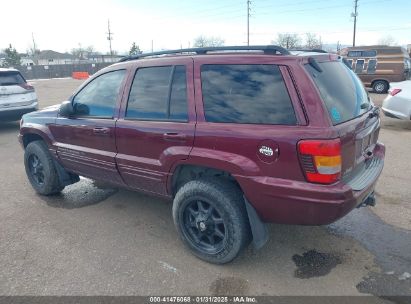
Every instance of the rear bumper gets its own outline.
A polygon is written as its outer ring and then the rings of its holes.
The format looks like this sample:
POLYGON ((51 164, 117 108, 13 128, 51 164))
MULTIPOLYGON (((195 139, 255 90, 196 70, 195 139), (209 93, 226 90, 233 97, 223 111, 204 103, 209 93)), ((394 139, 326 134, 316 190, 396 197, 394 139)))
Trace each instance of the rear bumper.
POLYGON ((310 225, 320 225, 329 224, 339 219, 364 202, 374 190, 375 185, 382 171, 385 152, 385 148, 383 144, 378 143, 374 152, 374 157, 379 159, 377 167, 373 167, 374 172, 364 171, 362 177, 357 177, 349 181, 341 181, 335 184, 329 185, 325 185, 313 184, 305 182, 266 177, 236 177, 244 191, 247 198, 250 201, 260 217, 265 222, 271 222, 287 224, 310 225), (355 179, 362 181, 361 190, 354 190, 355 179))
POLYGON ((394 111, 383 107, 381 108, 383 112, 387 117, 399 119, 404 120, 408 120, 411 118, 409 117, 403 113, 396 111, 394 111))
POLYGON ((32 112, 38 110, 38 102, 36 101, 29 105, 30 106, 18 107, 2 108, 0 111, 0 119, 3 121, 12 121, 21 119, 21 118, 24 114, 32 112))

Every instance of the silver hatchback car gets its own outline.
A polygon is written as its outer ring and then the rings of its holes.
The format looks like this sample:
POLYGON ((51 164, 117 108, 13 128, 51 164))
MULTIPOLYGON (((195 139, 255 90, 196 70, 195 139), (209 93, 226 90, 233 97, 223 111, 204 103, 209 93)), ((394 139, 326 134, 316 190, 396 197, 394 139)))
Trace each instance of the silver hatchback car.
POLYGON ((23 114, 38 110, 38 100, 33 86, 29 85, 19 71, 15 69, 5 68, 0 68, 0 121, 8 121, 17 120, 21 118, 23 114))

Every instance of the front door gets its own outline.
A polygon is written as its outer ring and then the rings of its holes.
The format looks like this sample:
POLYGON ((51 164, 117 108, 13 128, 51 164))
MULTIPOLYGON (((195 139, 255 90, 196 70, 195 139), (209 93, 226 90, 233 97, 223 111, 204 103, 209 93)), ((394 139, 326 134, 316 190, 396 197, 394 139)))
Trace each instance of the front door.
POLYGON ((75 114, 71 117, 58 117, 55 124, 51 128, 56 143, 58 156, 64 167, 68 170, 80 175, 100 180, 105 180, 118 184, 122 184, 122 180, 116 167, 115 156, 117 152, 115 141, 115 126, 118 109, 122 93, 126 70, 114 70, 98 76, 81 89, 72 99, 75 114))
POLYGON ((120 173, 124 180, 130 187, 143 190, 162 195, 167 195, 166 183, 171 168, 174 163, 187 158, 193 146, 196 116, 194 108, 193 71, 193 63, 191 58, 173 58, 172 62, 167 60, 162 60, 157 66, 140 64, 135 72, 134 78, 127 88, 129 95, 124 101, 116 129, 116 136, 118 152, 116 159, 120 173))

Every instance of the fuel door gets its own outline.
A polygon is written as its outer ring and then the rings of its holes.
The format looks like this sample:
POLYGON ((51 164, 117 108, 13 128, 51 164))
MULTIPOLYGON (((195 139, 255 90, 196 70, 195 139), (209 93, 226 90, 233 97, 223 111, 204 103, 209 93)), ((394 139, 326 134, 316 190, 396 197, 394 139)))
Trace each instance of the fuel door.
POLYGON ((266 139, 268 140, 266 140, 261 141, 258 145, 257 150, 257 156, 262 162, 267 163, 272 163, 276 161, 278 159, 280 151, 279 150, 279 146, 275 141, 266 139))

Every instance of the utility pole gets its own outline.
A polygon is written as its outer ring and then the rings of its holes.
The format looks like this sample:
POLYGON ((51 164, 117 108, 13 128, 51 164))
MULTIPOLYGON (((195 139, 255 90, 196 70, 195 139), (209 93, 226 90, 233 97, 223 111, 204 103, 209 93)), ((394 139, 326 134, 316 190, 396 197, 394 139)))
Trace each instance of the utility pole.
POLYGON ((358 7, 358 0, 354 0, 354 11, 351 15, 353 18, 354 16, 354 22, 353 39, 353 47, 355 47, 356 35, 356 27, 358 12, 357 13, 358 7))
POLYGON ((37 56, 37 47, 35 41, 34 34, 32 31, 33 50, 33 55, 32 53, 34 61, 34 62, 37 66, 38 63, 37 56))
POLYGON ((251 10, 250 5, 251 4, 251 0, 247 0, 247 46, 249 46, 249 38, 250 34, 249 29, 249 21, 251 13, 250 14, 251 10))
POLYGON ((110 26, 110 22, 108 19, 108 31, 107 35, 108 33, 107 39, 109 42, 110 54, 111 58, 113 56, 112 45, 111 41, 113 40, 113 33, 111 31, 110 26))

